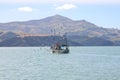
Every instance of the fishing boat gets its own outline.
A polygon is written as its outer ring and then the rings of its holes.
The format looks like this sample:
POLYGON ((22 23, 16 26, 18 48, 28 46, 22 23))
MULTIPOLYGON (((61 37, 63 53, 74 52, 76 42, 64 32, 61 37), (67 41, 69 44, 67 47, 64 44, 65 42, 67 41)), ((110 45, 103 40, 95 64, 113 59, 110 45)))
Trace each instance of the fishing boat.
POLYGON ((61 54, 65 53, 63 54, 69 53, 69 49, 67 39, 68 38, 64 35, 62 38, 64 39, 61 39, 65 41, 60 41, 55 44, 54 43, 51 47, 52 53, 63 53, 61 54), (65 43, 60 43, 63 42, 65 43))

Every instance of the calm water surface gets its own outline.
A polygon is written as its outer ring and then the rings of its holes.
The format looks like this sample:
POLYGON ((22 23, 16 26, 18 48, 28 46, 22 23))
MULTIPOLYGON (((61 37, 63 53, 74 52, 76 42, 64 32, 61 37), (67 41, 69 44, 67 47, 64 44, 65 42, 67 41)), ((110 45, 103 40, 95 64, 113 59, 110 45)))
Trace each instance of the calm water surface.
POLYGON ((0 48, 0 80, 120 80, 120 47, 70 47, 70 54, 54 54, 50 53, 50 51, 48 47, 7 47, 4 47, 0 48))

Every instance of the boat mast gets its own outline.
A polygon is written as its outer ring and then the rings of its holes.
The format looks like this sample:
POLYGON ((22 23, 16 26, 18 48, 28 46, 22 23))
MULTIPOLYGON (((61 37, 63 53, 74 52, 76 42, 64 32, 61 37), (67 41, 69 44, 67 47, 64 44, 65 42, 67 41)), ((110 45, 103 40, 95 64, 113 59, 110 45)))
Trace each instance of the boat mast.
POLYGON ((67 35, 67 34, 64 35, 65 39, 65 43, 68 48, 68 46, 67 35))

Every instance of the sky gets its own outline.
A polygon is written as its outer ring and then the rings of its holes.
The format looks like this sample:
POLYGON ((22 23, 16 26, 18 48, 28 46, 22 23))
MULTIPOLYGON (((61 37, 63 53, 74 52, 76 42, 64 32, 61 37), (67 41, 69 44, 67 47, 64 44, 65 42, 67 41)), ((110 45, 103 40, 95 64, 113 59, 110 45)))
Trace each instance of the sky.
POLYGON ((101 27, 110 28, 120 29, 120 0, 0 0, 0 23, 5 23, 15 21, 21 21, 36 20, 41 19, 46 17, 51 16, 58 14, 69 18, 75 20, 85 20, 95 24, 101 27))

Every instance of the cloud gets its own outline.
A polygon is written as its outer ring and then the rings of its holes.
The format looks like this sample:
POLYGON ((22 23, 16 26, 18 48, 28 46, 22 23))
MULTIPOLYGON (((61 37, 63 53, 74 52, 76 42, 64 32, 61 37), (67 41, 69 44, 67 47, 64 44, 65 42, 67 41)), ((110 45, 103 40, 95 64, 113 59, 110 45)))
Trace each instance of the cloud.
POLYGON ((85 4, 120 4, 120 0, 0 0, 0 3, 24 3, 22 4, 27 3, 33 3, 31 4, 36 3, 40 3, 38 4, 43 3, 72 3, 85 4))
POLYGON ((78 7, 76 5, 70 4, 64 4, 64 5, 56 7, 57 10, 67 10, 72 9, 78 7))
POLYGON ((32 12, 34 10, 30 7, 21 7, 17 9, 19 10, 17 11, 24 12, 32 12))

